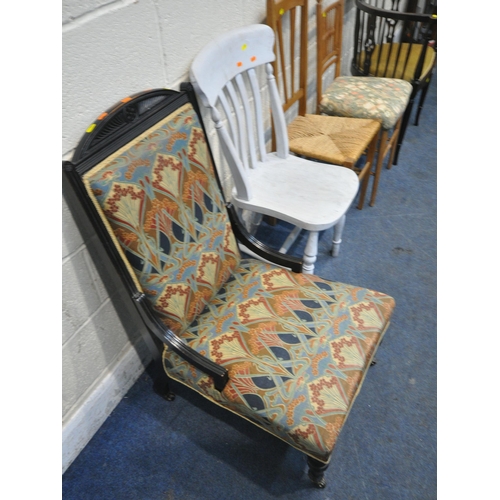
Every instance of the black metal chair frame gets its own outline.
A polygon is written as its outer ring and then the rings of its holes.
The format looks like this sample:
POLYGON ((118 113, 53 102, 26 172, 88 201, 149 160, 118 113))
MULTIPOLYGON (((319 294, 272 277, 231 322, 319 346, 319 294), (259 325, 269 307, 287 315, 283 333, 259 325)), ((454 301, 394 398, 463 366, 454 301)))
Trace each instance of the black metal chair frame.
POLYGON ((414 124, 418 125, 420 115, 432 77, 433 67, 422 75, 427 48, 431 46, 437 23, 437 15, 430 13, 419 14, 399 11, 400 0, 391 0, 391 9, 383 9, 384 0, 355 0, 356 8, 356 13, 354 35, 354 53, 351 64, 351 73, 356 76, 377 76, 395 78, 395 68, 404 73, 408 66, 409 58, 400 58, 400 48, 392 45, 398 43, 409 43, 408 56, 414 45, 421 45, 422 49, 411 80, 413 88, 409 103, 404 115, 394 158, 394 165, 396 163, 410 117, 416 95, 421 92, 414 124), (373 72, 373 61, 372 56, 377 46, 381 48, 382 44, 389 44, 389 57, 392 57, 392 50, 398 50, 396 57, 397 63, 392 72, 386 63, 385 69, 380 57, 381 50, 373 72))

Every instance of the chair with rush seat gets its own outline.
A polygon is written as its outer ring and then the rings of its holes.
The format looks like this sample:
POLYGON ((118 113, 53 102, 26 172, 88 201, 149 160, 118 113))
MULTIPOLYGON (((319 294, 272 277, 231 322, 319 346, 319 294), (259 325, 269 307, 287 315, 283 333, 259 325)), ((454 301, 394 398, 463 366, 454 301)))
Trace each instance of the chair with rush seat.
POLYGON ((276 43, 275 50, 276 58, 272 63, 280 92, 284 112, 291 111, 296 107, 298 115, 289 122, 287 130, 290 150, 299 156, 346 167, 356 172, 361 183, 361 187, 357 208, 362 210, 374 160, 380 126, 379 122, 370 118, 357 119, 348 117, 337 117, 307 113, 308 55, 308 0, 297 0, 290 2, 279 0, 267 0, 267 24, 275 31, 276 43))
POLYGON ((66 198, 77 223, 89 226, 97 236, 101 253, 112 265, 106 277, 119 275, 128 295, 152 337, 151 345, 157 369, 154 389, 169 401, 173 400, 171 378, 186 385, 218 405, 251 422, 305 454, 309 465, 309 477, 317 487, 325 487, 324 474, 336 441, 386 329, 394 307, 394 300, 384 293, 326 280, 311 274, 301 274, 302 260, 275 252, 255 240, 240 224, 233 204, 225 202, 195 101, 190 103, 189 93, 160 89, 138 93, 117 103, 91 125, 80 143, 71 162, 63 162, 66 198), (241 257, 237 244, 238 239, 269 263, 241 257))
MULTIPOLYGON (((290 155, 284 115, 278 94, 271 64, 274 59, 274 34, 269 26, 258 24, 233 30, 213 40, 196 56, 191 66, 190 77, 193 87, 203 103, 209 110, 220 140, 221 148, 230 170, 234 185, 232 201, 237 208, 280 219, 309 232, 304 255, 304 272, 312 274, 317 256, 319 232, 335 226, 332 252, 334 256, 338 254, 346 213, 355 197, 359 186, 358 178, 353 171, 337 166, 316 162, 290 155), (270 103, 277 145, 276 151, 266 153, 263 103, 270 103), (224 118, 228 124, 228 129, 224 124, 224 118)), ((293 231, 281 250, 287 252, 289 243, 297 232, 293 231)))

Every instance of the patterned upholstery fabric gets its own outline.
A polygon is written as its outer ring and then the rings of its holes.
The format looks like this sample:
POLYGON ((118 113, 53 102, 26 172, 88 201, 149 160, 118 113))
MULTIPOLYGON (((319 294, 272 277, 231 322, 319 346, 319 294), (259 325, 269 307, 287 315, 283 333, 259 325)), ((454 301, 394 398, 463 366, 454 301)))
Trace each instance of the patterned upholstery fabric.
POLYGON ((87 188, 97 207, 109 223, 109 231, 114 234, 142 289, 168 326, 177 333, 185 329, 209 302, 239 263, 240 256, 211 163, 203 131, 191 105, 186 105, 92 169, 85 177, 87 188))
POLYGON ((166 348, 163 355, 164 368, 171 377, 191 387, 206 397, 249 420, 313 457, 327 461, 371 360, 386 328, 394 306, 394 300, 389 296, 365 289, 326 281, 312 275, 297 274, 254 260, 241 260, 211 163, 204 134, 192 107, 187 104, 96 166, 83 178, 89 193, 137 282, 166 324, 199 353, 228 369, 230 379, 223 392, 216 391, 209 377, 166 348))
POLYGON ((167 348, 164 352, 164 367, 171 377, 193 388, 209 399, 244 417, 314 458, 327 462, 368 367, 385 330, 394 306, 394 300, 387 295, 362 288, 327 281, 313 275, 297 274, 254 260, 243 260, 232 276, 200 316, 181 336, 194 349, 228 369, 230 380, 222 393, 215 390, 209 377, 191 366, 167 348))
POLYGON ((412 90, 412 85, 408 82, 399 79, 375 77, 337 77, 324 93, 320 103, 320 111, 324 114, 357 118, 368 118, 378 120, 381 124, 383 129, 388 130, 393 128, 406 109, 412 90))

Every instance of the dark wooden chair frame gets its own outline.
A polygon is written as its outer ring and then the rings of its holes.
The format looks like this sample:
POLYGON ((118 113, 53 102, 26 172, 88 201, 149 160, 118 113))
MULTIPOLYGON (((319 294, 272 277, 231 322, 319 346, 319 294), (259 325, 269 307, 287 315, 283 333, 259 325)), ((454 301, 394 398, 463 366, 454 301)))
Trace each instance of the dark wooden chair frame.
MULTIPOLYGON (((369 71, 373 64, 372 56, 376 46, 381 46, 384 42, 390 45, 389 52, 399 50, 391 45, 395 43, 410 43, 409 54, 413 45, 421 45, 422 49, 411 80, 413 90, 403 118, 393 162, 397 164, 399 152, 409 121, 416 95, 421 92, 414 124, 418 125, 420 115, 432 77, 433 66, 423 75, 424 64, 427 48, 434 45, 437 22, 437 15, 430 13, 419 14, 399 11, 400 0, 391 0, 391 9, 383 8, 384 0, 355 0, 356 10, 354 37, 354 51, 351 66, 351 71, 354 76, 374 76, 395 78, 394 71, 390 71, 389 67, 382 68, 380 58, 376 62, 375 71, 369 71)), ((398 51, 396 58, 398 62, 395 66, 404 73, 409 62, 409 58, 401 59, 398 51)))
MULTIPOLYGON (((228 380, 228 370, 204 357, 191 348, 162 322, 143 292, 138 289, 131 276, 92 201, 88 196, 82 177, 86 172, 183 104, 190 102, 199 116, 203 128, 203 123, 191 83, 182 83, 180 92, 162 89, 141 92, 123 100, 103 113, 80 142, 71 161, 63 161, 63 184, 64 194, 72 214, 82 231, 99 236, 89 250, 94 258, 102 259, 114 268, 133 306, 137 311, 149 334, 146 342, 150 348, 153 359, 153 388, 158 395, 171 402, 175 397, 170 386, 170 381, 162 366, 161 354, 164 344, 195 367, 212 377, 217 390, 222 391, 228 380)), ((285 267, 295 272, 301 272, 303 259, 280 253, 261 242, 248 232, 240 220, 232 203, 225 202, 236 239, 252 252, 277 265, 285 267)), ((324 473, 328 465, 307 455, 308 476, 316 486, 321 488, 325 487, 324 473)), ((215 168, 215 173, 222 196, 223 190, 215 168)), ((208 150, 214 164, 211 150, 207 142, 208 150)))

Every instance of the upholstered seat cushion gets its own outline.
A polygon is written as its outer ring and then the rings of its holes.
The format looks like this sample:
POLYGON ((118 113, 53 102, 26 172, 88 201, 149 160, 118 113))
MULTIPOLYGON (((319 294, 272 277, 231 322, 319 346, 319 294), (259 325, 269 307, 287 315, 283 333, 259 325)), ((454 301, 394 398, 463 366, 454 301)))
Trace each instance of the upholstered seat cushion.
POLYGON ((218 392, 209 377, 196 369, 167 348, 164 352, 164 365, 169 376, 191 387, 209 399, 245 418, 314 458, 327 462, 378 345, 387 327, 395 302, 390 296, 363 288, 327 281, 313 275, 297 274, 254 260, 243 260, 235 272, 203 312, 181 335, 191 347, 229 370, 229 381, 222 393, 218 392))
POLYGON ((333 117, 307 114, 303 116, 299 116, 288 126, 289 150, 300 155, 308 156, 312 155, 316 159, 339 165, 354 163, 363 153, 380 129, 380 125, 377 121, 369 119, 358 120, 353 118, 333 117))
POLYGON ((412 90, 412 86, 409 82, 399 79, 376 77, 337 77, 323 94, 320 104, 320 112, 329 115, 379 120, 383 129, 388 130, 392 129, 403 114, 408 104, 412 90))

